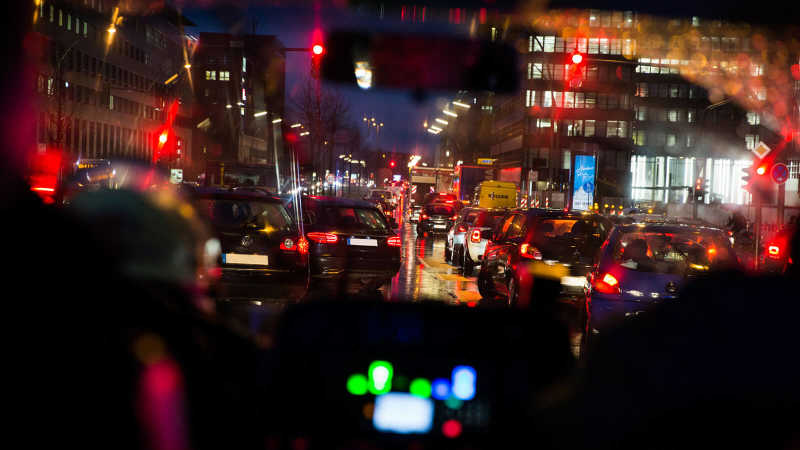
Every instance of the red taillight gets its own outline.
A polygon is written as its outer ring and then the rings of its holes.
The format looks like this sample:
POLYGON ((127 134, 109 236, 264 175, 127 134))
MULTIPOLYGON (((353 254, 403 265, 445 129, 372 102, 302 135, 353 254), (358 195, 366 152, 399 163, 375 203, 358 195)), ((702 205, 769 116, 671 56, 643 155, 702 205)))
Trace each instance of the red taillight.
POLYGON ((401 240, 400 236, 392 236, 387 239, 387 244, 392 247, 400 247, 401 245, 401 240))
POLYGON ((281 242, 280 247, 281 250, 290 251, 295 251, 296 247, 295 246, 295 242, 290 238, 286 238, 281 242))
POLYGON ((609 294, 617 294, 621 293, 618 281, 614 276, 607 272, 602 278, 598 277, 593 284, 593 287, 597 292, 609 294))
POLYGON ((779 246, 773 244, 768 246, 768 256, 771 258, 779 258, 781 250, 779 246))
POLYGON ((542 255, 540 251, 535 247, 531 246, 527 243, 523 243, 520 247, 520 256, 526 258, 538 260, 542 260, 542 255))
POLYGON ((428 219, 428 216, 426 214, 422 214, 421 217, 421 219, 428 219))
POLYGON ((309 248, 309 244, 308 240, 303 237, 300 237, 297 242, 297 246, 298 252, 299 254, 304 255, 308 254, 309 248))
POLYGON ((473 230, 473 231, 470 238, 473 243, 479 243, 481 239, 481 234, 480 230, 473 230))
POLYGON ((318 243, 327 244, 334 244, 338 242, 338 236, 332 233, 316 232, 307 233, 308 238, 318 243))
POLYGON ((459 215, 456 215, 452 216, 451 220, 457 220, 458 216, 459 215))
POLYGON ((459 232, 466 232, 467 230, 466 226, 462 224, 458 226, 456 231, 459 232))

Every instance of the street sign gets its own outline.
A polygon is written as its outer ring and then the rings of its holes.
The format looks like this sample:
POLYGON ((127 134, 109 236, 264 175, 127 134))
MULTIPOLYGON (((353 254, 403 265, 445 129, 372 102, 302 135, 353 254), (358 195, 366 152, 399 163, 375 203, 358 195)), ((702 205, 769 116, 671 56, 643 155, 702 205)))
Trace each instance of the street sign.
POLYGON ((497 159, 489 158, 478 158, 477 160, 477 164, 480 165, 493 165, 496 160, 497 159))
POLYGON ((762 142, 760 142, 758 146, 751 150, 759 159, 763 159, 768 154, 771 152, 771 148, 762 142))
POLYGON ((770 172, 773 181, 777 184, 784 184, 788 180, 789 176, 789 169, 785 164, 781 163, 776 163, 772 168, 770 172))

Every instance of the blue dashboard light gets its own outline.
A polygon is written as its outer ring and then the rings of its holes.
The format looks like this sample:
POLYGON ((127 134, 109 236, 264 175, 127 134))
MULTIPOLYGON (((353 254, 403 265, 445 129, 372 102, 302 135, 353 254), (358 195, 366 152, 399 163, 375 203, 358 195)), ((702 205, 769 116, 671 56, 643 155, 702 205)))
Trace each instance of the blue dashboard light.
POLYGON ((434 380, 431 385, 431 394, 433 398, 439 400, 443 400, 447 399, 450 393, 450 382, 444 378, 440 378, 434 380))
POLYGON ((470 400, 474 398, 476 389, 476 373, 475 369, 469 366, 456 366, 452 372, 452 392, 454 397, 461 400, 470 400))

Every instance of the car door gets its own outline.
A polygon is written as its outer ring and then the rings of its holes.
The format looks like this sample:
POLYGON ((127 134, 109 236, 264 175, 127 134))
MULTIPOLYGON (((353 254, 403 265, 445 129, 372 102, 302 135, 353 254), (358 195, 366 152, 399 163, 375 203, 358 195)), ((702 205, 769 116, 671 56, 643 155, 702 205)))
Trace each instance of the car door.
POLYGON ((498 253, 503 244, 506 232, 510 228, 514 218, 513 214, 509 214, 501 220, 499 220, 492 233, 492 236, 487 243, 484 253, 483 266, 482 270, 486 271, 487 277, 493 285, 496 279, 497 265, 497 259, 498 253))
POLYGON ((501 294, 507 294, 508 279, 512 274, 513 268, 512 267, 515 263, 515 256, 524 235, 526 216, 521 213, 513 213, 504 221, 503 226, 504 234, 501 242, 496 245, 494 257, 494 269, 492 275, 496 291, 501 294))

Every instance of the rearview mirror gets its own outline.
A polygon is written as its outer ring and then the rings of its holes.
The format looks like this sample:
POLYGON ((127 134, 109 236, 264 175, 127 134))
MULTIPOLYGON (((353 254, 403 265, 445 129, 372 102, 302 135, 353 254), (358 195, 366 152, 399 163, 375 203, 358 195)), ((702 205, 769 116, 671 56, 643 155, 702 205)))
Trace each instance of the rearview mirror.
POLYGON ((519 81, 518 53, 515 48, 505 43, 436 34, 370 33, 342 31, 334 31, 328 35, 326 52, 320 63, 320 74, 325 80, 343 83, 356 84, 363 89, 369 89, 374 87, 422 91, 429 90, 447 90, 492 91, 496 93, 517 93, 519 81))

